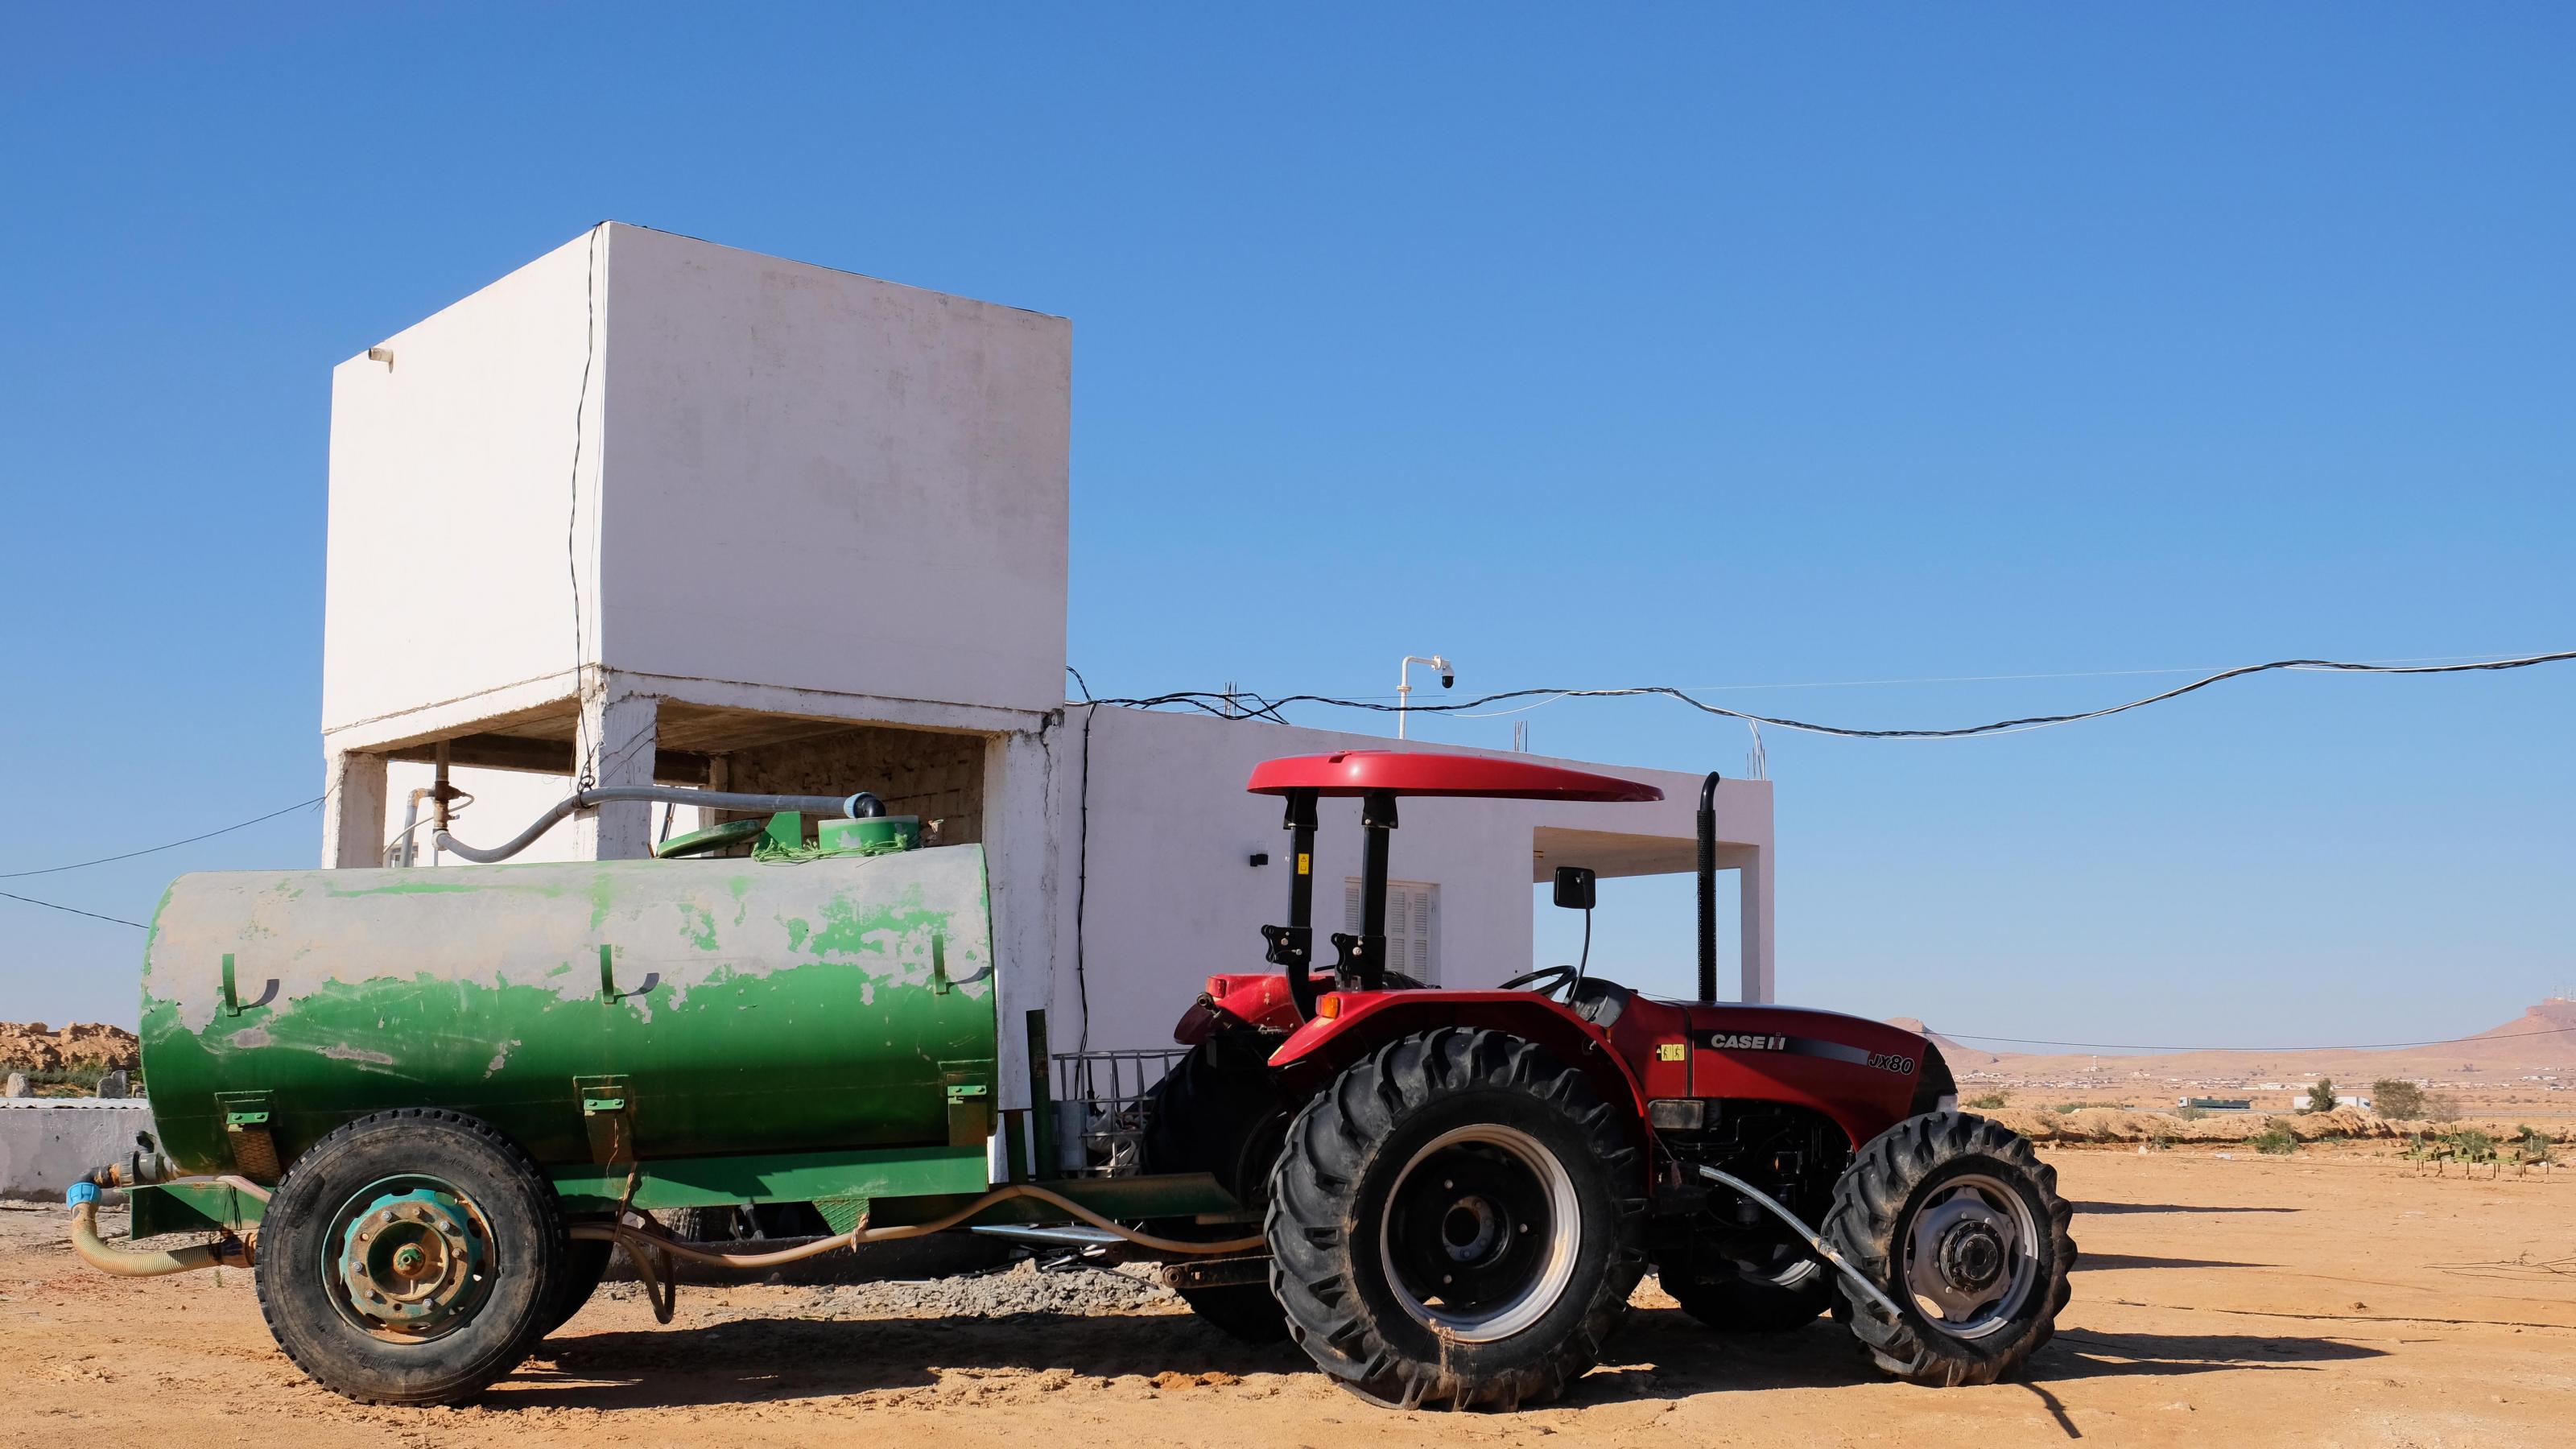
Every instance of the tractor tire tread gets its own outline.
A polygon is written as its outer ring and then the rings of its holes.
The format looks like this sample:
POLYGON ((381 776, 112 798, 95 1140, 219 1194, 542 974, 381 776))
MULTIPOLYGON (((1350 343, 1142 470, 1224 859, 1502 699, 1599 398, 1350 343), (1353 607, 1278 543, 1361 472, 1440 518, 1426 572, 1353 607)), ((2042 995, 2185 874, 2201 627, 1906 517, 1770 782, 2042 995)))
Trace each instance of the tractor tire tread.
POLYGON ((1903 1304, 1897 1227, 1906 1205, 1935 1170, 1963 1158, 1985 1158, 2034 1185, 2042 1199, 2049 1250, 2036 1296, 2046 1307, 2008 1335, 1992 1342, 1955 1339, 1915 1322, 1912 1313, 1893 1318, 1840 1282, 1834 1316, 1848 1325, 1873 1362, 1888 1374, 1916 1383, 1944 1387, 1991 1384, 2010 1374, 2053 1338, 2055 1318, 2070 1300, 2069 1274, 2078 1256, 2070 1231, 2072 1208, 2057 1191, 2057 1175, 2024 1137, 1989 1119, 1961 1112, 1933 1112, 1901 1121, 1864 1146, 1844 1174, 1821 1232, 1853 1266, 1903 1304))
POLYGON ((1286 1309, 1290 1336, 1327 1375, 1365 1400, 1397 1408, 1512 1409, 1552 1401, 1598 1362, 1603 1346, 1626 1318, 1628 1298, 1645 1270, 1641 1152, 1629 1122, 1599 1098, 1585 1078, 1526 1040, 1486 1028, 1446 1027, 1389 1042, 1347 1069, 1299 1111, 1273 1173, 1266 1229, 1273 1253, 1272 1289, 1286 1309), (1434 1101, 1467 1091, 1500 1091, 1550 1109, 1572 1128, 1613 1190, 1605 1205, 1610 1233, 1604 1264, 1573 1330, 1529 1360, 1479 1374, 1463 1350, 1423 1359, 1389 1342, 1350 1276, 1350 1242, 1359 1231, 1352 1194, 1402 1120, 1434 1101))

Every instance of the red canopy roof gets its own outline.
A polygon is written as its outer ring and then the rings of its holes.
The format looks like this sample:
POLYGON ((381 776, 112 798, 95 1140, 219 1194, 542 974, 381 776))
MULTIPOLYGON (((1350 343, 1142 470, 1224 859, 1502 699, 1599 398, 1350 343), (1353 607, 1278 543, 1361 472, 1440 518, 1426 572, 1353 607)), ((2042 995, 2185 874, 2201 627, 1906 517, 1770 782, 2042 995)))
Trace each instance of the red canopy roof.
POLYGON ((1247 785, 1248 792, 1277 795, 1310 788, 1327 797, 1351 797, 1384 790, 1399 795, 1644 803, 1664 799, 1661 789, 1643 783, 1549 765, 1500 758, 1421 751, 1357 750, 1328 754, 1277 758, 1257 764, 1247 785))

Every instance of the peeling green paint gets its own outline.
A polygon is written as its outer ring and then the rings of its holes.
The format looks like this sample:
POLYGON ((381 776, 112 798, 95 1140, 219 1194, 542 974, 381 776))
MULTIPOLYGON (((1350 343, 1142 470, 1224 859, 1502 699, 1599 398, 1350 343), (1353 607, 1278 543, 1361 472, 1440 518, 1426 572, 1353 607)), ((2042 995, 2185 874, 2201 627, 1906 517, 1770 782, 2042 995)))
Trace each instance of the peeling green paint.
POLYGON ((947 940, 953 978, 991 932, 979 849, 970 860, 924 860, 939 851, 830 864, 829 876, 723 877, 731 863, 674 861, 584 867, 476 867, 439 870, 440 880, 383 880, 391 871, 328 872, 306 899, 246 893, 174 886, 156 919, 141 1018, 146 1079, 165 1150, 184 1172, 232 1170, 216 1092, 266 1090, 276 1099, 272 1130, 286 1161, 342 1121, 405 1105, 453 1108, 487 1120, 549 1164, 592 1158, 574 1077, 627 1076, 636 1146, 644 1159, 947 1144, 950 1116, 939 1065, 995 1059, 992 983, 939 992, 931 979, 932 938, 947 940), (283 941, 241 955, 239 1015, 209 1008, 207 951, 265 934, 283 941), (265 1004, 250 1004, 265 981, 286 984, 265 1004), (595 961, 608 948, 611 980, 603 990, 595 961))
POLYGON ((698 950, 713 952, 718 947, 715 921, 711 913, 701 907, 683 905, 684 922, 682 932, 698 950))

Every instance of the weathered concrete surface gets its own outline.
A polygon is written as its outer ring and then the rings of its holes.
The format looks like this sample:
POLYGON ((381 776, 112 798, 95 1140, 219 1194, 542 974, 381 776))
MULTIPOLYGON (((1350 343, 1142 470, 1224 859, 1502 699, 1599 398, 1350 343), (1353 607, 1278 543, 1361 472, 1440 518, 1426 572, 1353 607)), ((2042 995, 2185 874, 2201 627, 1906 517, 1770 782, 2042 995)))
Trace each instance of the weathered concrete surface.
POLYGON ((0 1197, 58 1200, 70 1184, 96 1167, 125 1159, 133 1152, 136 1133, 154 1130, 150 1107, 143 1100, 55 1099, 25 1099, 0 1102, 0 1197))

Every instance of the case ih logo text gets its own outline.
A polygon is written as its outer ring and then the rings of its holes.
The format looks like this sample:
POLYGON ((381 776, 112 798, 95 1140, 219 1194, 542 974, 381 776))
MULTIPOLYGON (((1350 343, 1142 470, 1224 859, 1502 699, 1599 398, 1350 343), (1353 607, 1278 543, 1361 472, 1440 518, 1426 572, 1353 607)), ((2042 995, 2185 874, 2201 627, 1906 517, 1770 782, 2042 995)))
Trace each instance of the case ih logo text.
POLYGON ((1788 1048, 1788 1037, 1781 1035, 1710 1032, 1703 1038, 1703 1044, 1710 1049, 1726 1050, 1780 1051, 1788 1048))

